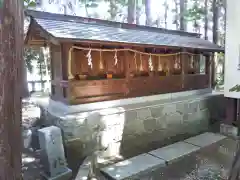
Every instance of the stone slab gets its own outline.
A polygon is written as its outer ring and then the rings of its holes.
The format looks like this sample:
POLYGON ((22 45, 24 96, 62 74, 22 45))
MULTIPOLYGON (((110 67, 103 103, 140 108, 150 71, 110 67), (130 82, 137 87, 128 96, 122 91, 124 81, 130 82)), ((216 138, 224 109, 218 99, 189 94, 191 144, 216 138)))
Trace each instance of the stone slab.
POLYGON ((226 138, 227 137, 219 134, 208 132, 201 134, 197 136, 184 140, 184 142, 195 145, 199 147, 205 147, 217 142, 226 138))
POLYGON ((75 180, 87 180, 89 175, 90 170, 91 166, 90 168, 91 165, 90 165, 92 157, 93 156, 87 156, 89 157, 85 158, 84 162, 82 164, 79 169, 76 177, 75 180))
POLYGON ((109 166, 101 169, 102 172, 106 175, 115 180, 120 180, 127 179, 132 178, 130 179, 136 178, 146 173, 148 173, 160 167, 166 166, 165 165, 165 161, 148 154, 142 154, 137 156, 109 166))
POLYGON ((220 133, 227 136, 231 136, 236 138, 237 136, 238 138, 238 132, 239 134, 238 130, 239 132, 238 128, 232 125, 225 124, 221 124, 220 127, 220 133))
POLYGON ((190 144, 183 142, 178 142, 171 145, 167 146, 166 146, 162 148, 157 149, 150 152, 147 154, 150 154, 154 156, 162 159, 169 163, 170 162, 179 158, 183 156, 187 155, 200 149, 200 147, 190 144))
POLYGON ((147 96, 132 98, 124 99, 109 101, 97 102, 85 104, 77 105, 71 105, 71 106, 63 104, 63 103, 52 100, 49 98, 44 97, 40 98, 35 97, 31 99, 32 102, 47 110, 53 114, 57 116, 62 116, 68 114, 72 114, 76 113, 92 111, 110 108, 123 107, 121 106, 136 105, 138 109, 140 106, 144 107, 146 103, 149 104, 153 103, 156 104, 163 104, 167 99, 167 102, 172 102, 170 101, 174 100, 178 101, 178 98, 182 99, 180 98, 186 99, 186 97, 191 99, 192 97, 190 96, 197 96, 198 98, 202 98, 205 96, 211 96, 212 94, 211 92, 212 90, 208 88, 206 89, 194 90, 182 92, 172 93, 161 94, 157 95, 147 96))
POLYGON ((69 180, 72 176, 72 170, 68 168, 66 168, 65 172, 58 175, 54 177, 49 177, 44 173, 41 174, 44 179, 49 180, 69 180))

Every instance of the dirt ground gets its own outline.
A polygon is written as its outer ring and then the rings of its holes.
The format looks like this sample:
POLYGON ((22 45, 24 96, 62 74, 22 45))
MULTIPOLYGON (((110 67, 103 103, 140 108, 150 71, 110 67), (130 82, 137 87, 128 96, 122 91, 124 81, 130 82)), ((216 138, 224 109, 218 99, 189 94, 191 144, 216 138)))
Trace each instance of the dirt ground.
MULTIPOLYGON (((23 148, 22 159, 22 171, 24 180, 36 180, 41 179, 40 176, 40 168, 41 170, 39 155, 38 153, 26 148, 23 148)), ((26 132, 34 126, 36 122, 39 117, 40 113, 39 108, 38 108, 34 105, 30 103, 28 99, 24 100, 23 99, 22 116, 22 124, 23 132, 26 132)))

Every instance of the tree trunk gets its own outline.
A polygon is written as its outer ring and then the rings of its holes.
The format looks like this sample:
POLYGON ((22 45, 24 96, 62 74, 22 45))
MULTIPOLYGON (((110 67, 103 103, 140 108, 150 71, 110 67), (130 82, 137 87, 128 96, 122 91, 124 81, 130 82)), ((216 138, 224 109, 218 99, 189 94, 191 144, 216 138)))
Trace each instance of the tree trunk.
POLYGON ((114 0, 110 0, 110 12, 109 10, 110 14, 110 18, 113 22, 115 19, 117 14, 117 10, 116 1, 114 0))
POLYGON ((84 5, 85 9, 85 13, 86 17, 89 17, 88 9, 87 4, 84 5))
MULTIPOLYGON (((218 44, 218 19, 219 11, 218 4, 218 0, 213 0, 212 4, 213 16, 213 43, 218 44)), ((212 78, 215 85, 216 83, 215 84, 216 78, 216 66, 214 66, 213 72, 212 74, 212 78)), ((214 60, 214 64, 217 64, 217 56, 215 52, 213 59, 214 60)), ((215 86, 212 87, 215 88, 215 86)))
POLYGON ((218 0, 213 0, 213 5, 212 3, 213 9, 212 7, 213 11, 213 41, 216 45, 218 42, 218 19, 219 11, 218 4, 218 0))
POLYGON ((174 0, 175 6, 175 20, 176 30, 179 30, 179 15, 178 4, 178 0, 174 0))
POLYGON ((227 11, 226 4, 226 0, 223 0, 224 14, 224 39, 223 44, 225 47, 226 35, 226 19, 227 21, 226 16, 227 11))
POLYGON ((205 40, 208 40, 208 0, 205 0, 204 11, 205 17, 205 19, 204 22, 205 20, 204 25, 204 36, 205 40))
POLYGON ((134 24, 136 15, 136 5, 135 0, 128 0, 128 13, 127 22, 130 24, 134 24))
POLYGON ((186 3, 185 5, 185 0, 180 0, 180 30, 185 31, 186 31, 186 23, 184 15, 185 13, 185 7, 186 3))
POLYGON ((0 80, 0 127, 0 180, 18 180, 22 179, 21 174, 21 152, 22 148, 21 129, 21 100, 22 78, 23 50, 23 0, 1 0, 0 3, 0 80))
POLYGON ((159 14, 156 21, 156 25, 159 29, 161 26, 161 18, 159 14))
POLYGON ((165 0, 164 5, 164 22, 166 30, 167 28, 167 23, 168 13, 169 5, 168 7, 168 2, 169 1, 165 0))
POLYGON ((151 0, 145 0, 145 10, 146 20, 146 24, 147 26, 151 26, 152 22, 151 11, 151 0))
POLYGON ((137 0, 136 3, 136 24, 139 25, 140 25, 140 21, 141 11, 140 0, 137 0))
POLYGON ((22 63, 22 71, 23 69, 22 74, 23 82, 22 86, 23 85, 21 97, 24 98, 26 98, 30 96, 29 90, 28 88, 27 73, 27 69, 26 64, 23 60, 22 63))

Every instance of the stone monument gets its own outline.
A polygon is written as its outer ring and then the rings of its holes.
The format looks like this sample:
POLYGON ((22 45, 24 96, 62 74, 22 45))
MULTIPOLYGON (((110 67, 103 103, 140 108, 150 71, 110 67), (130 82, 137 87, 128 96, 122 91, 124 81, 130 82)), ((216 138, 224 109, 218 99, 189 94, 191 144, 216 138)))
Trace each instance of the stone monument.
POLYGON ((62 139, 61 131, 60 128, 54 126, 50 126, 50 127, 43 128, 38 130, 40 147, 41 149, 41 162, 43 166, 43 169, 44 173, 42 174, 45 179, 52 180, 69 180, 72 174, 72 172, 67 166, 62 139))

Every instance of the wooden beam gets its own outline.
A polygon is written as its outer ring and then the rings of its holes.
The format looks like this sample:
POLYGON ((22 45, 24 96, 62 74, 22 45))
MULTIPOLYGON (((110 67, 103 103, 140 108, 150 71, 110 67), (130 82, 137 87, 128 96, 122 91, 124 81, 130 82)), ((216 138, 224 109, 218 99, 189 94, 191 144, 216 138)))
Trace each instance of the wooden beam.
MULTIPOLYGON (((70 58, 69 60, 70 56, 69 58, 69 53, 71 49, 71 47, 74 45, 71 43, 63 43, 62 46, 62 80, 68 80, 69 78, 69 72, 71 69, 71 67, 70 68, 69 70, 69 66, 71 66, 72 66, 71 62, 69 65, 70 58)), ((71 58, 74 58, 73 53, 71 54, 71 58)))
POLYGON ((39 32, 40 36, 44 38, 45 40, 50 42, 55 45, 60 45, 60 44, 59 40, 55 37, 53 36, 49 33, 43 28, 34 20, 33 19, 31 25, 32 26, 28 27, 32 29, 29 29, 32 35, 33 32, 39 32))
MULTIPOLYGON (((185 55, 184 53, 180 55, 181 64, 182 74, 181 72, 182 76, 182 89, 186 88, 185 87, 185 74, 187 65, 186 60, 186 53, 185 55)), ((184 47, 181 52, 187 52, 187 51, 184 47)))
POLYGON ((69 39, 59 38, 59 42, 64 43, 70 43, 68 42, 79 44, 85 44, 88 48, 91 45, 101 45, 99 44, 103 45, 118 46, 130 46, 134 48, 140 48, 138 47, 144 48, 148 48, 146 47, 150 48, 167 49, 165 48, 170 49, 180 50, 182 48, 178 47, 162 46, 155 45, 143 44, 136 44, 121 42, 112 42, 104 41, 92 40, 94 41, 86 40, 79 40, 69 39))
MULTIPOLYGON (((179 50, 184 47, 174 46, 170 46, 158 45, 144 44, 136 43, 118 42, 111 42, 107 41, 93 40, 75 39, 69 38, 58 38, 59 42, 67 43, 72 42, 70 43, 81 44, 89 44, 87 45, 94 44, 108 45, 119 46, 129 46, 134 47, 151 48, 161 48, 166 49, 164 48, 171 49, 179 50)), ((224 50, 208 49, 198 49, 198 51, 205 52, 210 52, 208 53, 215 52, 224 52, 224 50)), ((185 47, 186 50, 195 50, 196 48, 185 47)))

